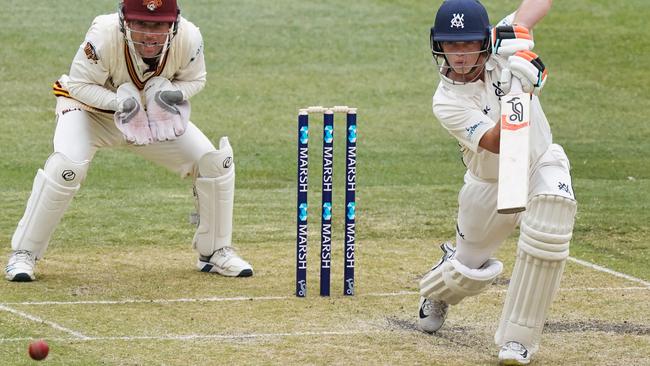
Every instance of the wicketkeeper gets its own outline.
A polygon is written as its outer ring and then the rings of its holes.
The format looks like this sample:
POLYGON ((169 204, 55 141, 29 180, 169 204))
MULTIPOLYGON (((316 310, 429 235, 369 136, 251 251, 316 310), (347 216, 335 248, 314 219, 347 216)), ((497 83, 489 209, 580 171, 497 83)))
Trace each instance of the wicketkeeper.
POLYGON ((53 141, 54 151, 36 175, 25 212, 12 238, 12 253, 6 268, 6 278, 11 281, 33 281, 36 261, 44 256, 50 238, 66 209, 85 178, 90 163, 99 148, 121 146, 184 177, 191 176, 194 182, 194 193, 198 213, 197 228, 192 245, 198 253, 198 270, 223 275, 245 277, 254 275, 251 265, 237 255, 231 242, 235 171, 233 151, 226 136, 220 139, 218 149, 190 120, 190 98, 204 88, 206 77, 202 35, 196 26, 181 16, 176 0, 122 0, 117 13, 97 16, 94 20, 75 56, 68 75, 63 75, 54 85, 54 93, 57 97, 56 114, 57 123, 53 141))
POLYGON ((553 143, 549 124, 542 110, 538 96, 546 80, 547 71, 541 59, 532 51, 534 44, 531 29, 550 10, 551 0, 523 0, 518 10, 493 27, 489 24, 488 13, 478 0, 446 0, 438 9, 430 37, 432 52, 438 64, 441 80, 433 98, 433 112, 444 128, 459 141, 463 161, 467 169, 459 196, 455 246, 442 244, 443 258, 420 281, 419 324, 425 332, 435 332, 443 325, 449 305, 457 304, 466 297, 479 294, 487 289, 503 269, 502 263, 491 256, 518 225, 520 230, 515 264, 495 340, 500 349, 498 357, 501 364, 514 365, 527 365, 539 346, 542 330, 551 303, 559 287, 573 231, 576 202, 571 182, 569 161, 561 146, 553 143), (508 93, 512 76, 519 79, 525 92, 533 94, 530 106, 530 172, 527 211, 515 214, 498 214, 496 209, 499 161, 501 97, 508 93))

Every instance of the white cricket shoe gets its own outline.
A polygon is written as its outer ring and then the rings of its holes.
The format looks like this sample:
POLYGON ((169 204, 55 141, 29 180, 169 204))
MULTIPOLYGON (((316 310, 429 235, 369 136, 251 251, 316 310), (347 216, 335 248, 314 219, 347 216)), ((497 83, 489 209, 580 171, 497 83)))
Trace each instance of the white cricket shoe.
POLYGON ((419 316, 419 325, 422 331, 429 333, 433 333, 437 331, 441 328, 445 321, 449 304, 440 300, 436 300, 432 301, 424 297, 420 297, 419 316))
POLYGON ((211 257, 199 256, 197 264, 199 271, 203 272, 216 273, 230 277, 249 277, 253 275, 253 271, 252 266, 238 255, 233 247, 226 246, 216 250, 211 257))
POLYGON ((13 252, 5 269, 5 276, 7 280, 18 282, 29 282, 35 280, 34 270, 36 258, 32 252, 25 250, 19 250, 13 252))
POLYGON ((520 343, 512 341, 504 343, 504 346, 500 349, 498 357, 499 359, 499 365, 506 365, 513 366, 526 365, 530 363, 530 354, 524 345, 520 343))

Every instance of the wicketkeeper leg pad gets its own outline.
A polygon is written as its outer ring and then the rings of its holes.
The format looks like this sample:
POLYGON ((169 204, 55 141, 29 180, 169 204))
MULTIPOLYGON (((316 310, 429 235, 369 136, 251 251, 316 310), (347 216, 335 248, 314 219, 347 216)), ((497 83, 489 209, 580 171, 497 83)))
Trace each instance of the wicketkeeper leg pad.
POLYGON ((199 175, 196 179, 194 188, 198 214, 198 227, 193 239, 193 245, 200 255, 210 257, 217 249, 231 245, 235 178, 235 168, 232 149, 226 136, 220 140, 219 150, 207 153, 199 159, 198 166, 199 175))
POLYGON ((59 152, 55 152, 48 158, 43 169, 39 169, 34 180, 31 194, 28 200, 24 215, 18 224, 17 228, 12 237, 12 250, 27 250, 32 252, 38 260, 43 256, 53 233, 69 204, 80 187, 81 183, 85 177, 89 166, 89 161, 79 162, 74 162, 59 152))
POLYGON ((421 296, 434 300, 441 300, 451 305, 457 304, 466 297, 479 294, 488 288, 503 269, 502 263, 495 259, 490 259, 483 264, 480 268, 474 269, 468 267, 464 265, 457 260, 453 258, 445 260, 427 274, 420 282, 420 292, 421 296))
POLYGON ((560 281, 569 252, 569 245, 572 234, 577 206, 576 201, 565 197, 552 195, 538 195, 531 199, 521 224, 516 260, 509 286, 499 326, 495 336, 495 343, 500 346, 509 341, 521 342, 532 354, 538 350, 543 326, 553 299, 560 285, 560 281))

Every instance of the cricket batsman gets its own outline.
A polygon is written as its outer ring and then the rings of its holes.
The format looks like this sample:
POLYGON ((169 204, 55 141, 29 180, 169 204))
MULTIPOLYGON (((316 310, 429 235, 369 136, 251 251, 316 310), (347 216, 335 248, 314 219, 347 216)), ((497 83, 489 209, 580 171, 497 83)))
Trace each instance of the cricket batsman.
POLYGON ((439 67, 441 80, 433 97, 433 112, 441 124, 459 143, 463 162, 467 168, 459 195, 455 246, 447 243, 442 245, 443 257, 420 281, 419 325, 423 331, 432 333, 440 329, 444 323, 449 305, 457 304, 466 297, 477 295, 486 290, 503 270, 503 264, 491 256, 518 225, 520 230, 515 263, 495 339, 500 349, 498 356, 499 363, 505 365, 527 365, 539 347, 542 330, 551 303, 559 287, 569 249, 577 206, 571 182, 569 161, 561 146, 553 143, 549 124, 542 109, 538 95, 546 80, 547 71, 539 56, 532 51, 534 42, 531 30, 550 10, 552 0, 523 0, 516 11, 491 28, 486 9, 478 0, 446 0, 438 9, 430 35, 432 53, 439 67), (524 91, 531 94, 530 108, 529 185, 527 211, 512 214, 499 214, 496 209, 499 165, 501 98, 509 92, 512 77, 520 80, 524 91))
MULTIPOLYGON (((56 127, 53 139, 53 151, 42 168, 37 171, 23 217, 19 222, 11 242, 13 251, 5 270, 5 278, 10 281, 35 281, 35 264, 45 253, 52 234, 85 177, 94 154, 101 148, 122 147, 184 177, 192 176, 198 216, 197 227, 192 243, 198 254, 197 270, 229 276, 247 277, 253 275, 253 268, 235 252, 231 242, 235 177, 233 151, 226 136, 222 137, 217 148, 190 120, 190 98, 202 90, 206 81, 206 71, 202 35, 195 25, 181 16, 176 0, 122 0, 117 13, 97 16, 93 21, 73 60, 68 74, 60 77, 53 86, 56 97, 56 127)), ((133 182, 133 184, 148 184, 152 182, 133 182)))

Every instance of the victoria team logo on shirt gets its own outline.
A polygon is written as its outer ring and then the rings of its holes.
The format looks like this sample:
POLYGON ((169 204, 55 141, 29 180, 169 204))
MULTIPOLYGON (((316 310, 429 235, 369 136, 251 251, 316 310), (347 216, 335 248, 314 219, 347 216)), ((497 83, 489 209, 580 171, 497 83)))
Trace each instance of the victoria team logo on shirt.
POLYGON ((565 192, 569 194, 572 194, 570 190, 570 189, 569 185, 565 183, 560 181, 559 183, 558 181, 558 189, 565 192))

